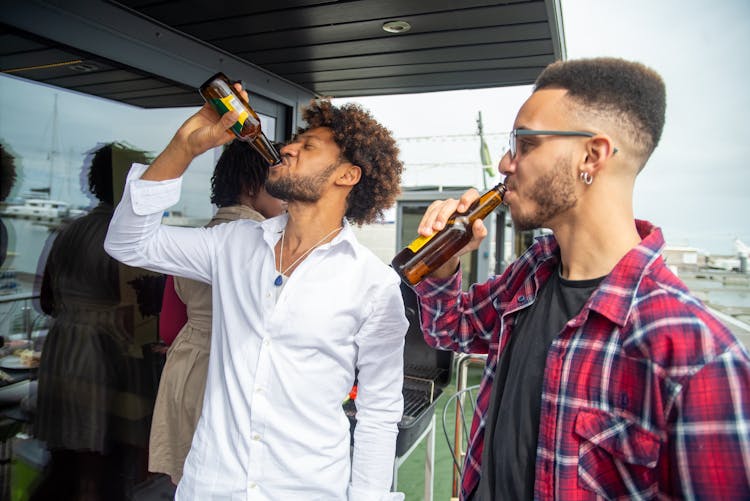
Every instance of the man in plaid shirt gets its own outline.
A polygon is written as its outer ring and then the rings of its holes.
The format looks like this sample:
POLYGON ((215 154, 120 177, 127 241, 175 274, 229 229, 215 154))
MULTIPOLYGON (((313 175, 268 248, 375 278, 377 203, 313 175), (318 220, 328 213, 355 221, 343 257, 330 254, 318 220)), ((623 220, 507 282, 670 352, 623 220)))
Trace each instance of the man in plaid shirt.
MULTIPOLYGON (((453 258, 415 287, 420 299, 422 325, 427 342, 440 349, 488 354, 472 427, 462 483, 461 499, 475 501, 537 499, 750 499, 750 359, 746 350, 666 266, 661 255, 664 242, 660 229, 634 218, 632 201, 635 179, 659 141, 664 122, 665 90, 660 76, 641 64, 605 58, 554 63, 544 70, 516 118, 509 149, 499 164, 508 190, 505 196, 516 230, 550 228, 554 234, 541 237, 501 275, 462 292, 458 257, 453 258)), ((479 193, 471 189, 458 200, 437 201, 427 209, 418 231, 426 237, 441 229, 453 211, 464 212, 479 193)), ((474 239, 459 254, 476 249, 488 232, 480 220, 473 225, 474 239)))

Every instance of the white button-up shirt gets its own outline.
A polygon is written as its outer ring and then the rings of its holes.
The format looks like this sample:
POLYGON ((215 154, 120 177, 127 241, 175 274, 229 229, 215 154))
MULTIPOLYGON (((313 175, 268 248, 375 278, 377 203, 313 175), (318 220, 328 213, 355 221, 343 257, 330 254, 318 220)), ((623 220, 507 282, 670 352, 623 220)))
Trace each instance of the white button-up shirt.
POLYGON ((147 166, 133 165, 122 198, 112 220, 104 247, 112 256, 126 264, 211 283, 214 309, 208 378, 202 413, 176 494, 179 500, 376 500, 389 498, 399 421, 403 410, 402 386, 404 337, 408 326, 396 273, 358 242, 346 220, 342 231, 330 242, 315 249, 301 262, 276 298, 274 247, 287 221, 286 214, 259 223, 245 219, 210 228, 180 228, 160 225, 162 212, 179 199, 181 179, 157 182, 139 179, 147 166), (356 368, 358 372, 357 421, 351 458, 349 422, 341 406, 354 381, 356 368))

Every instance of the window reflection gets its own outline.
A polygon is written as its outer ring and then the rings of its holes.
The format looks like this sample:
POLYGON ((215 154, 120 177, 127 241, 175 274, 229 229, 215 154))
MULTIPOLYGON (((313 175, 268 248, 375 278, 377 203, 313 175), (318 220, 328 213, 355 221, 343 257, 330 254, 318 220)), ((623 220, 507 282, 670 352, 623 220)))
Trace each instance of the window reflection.
MULTIPOLYGON (((0 265, 0 420, 14 425, 0 428, 0 500, 10 496, 12 468, 21 468, 25 474, 13 476, 13 491, 39 499, 126 499, 151 478, 147 470, 148 431, 164 354, 157 349, 157 325, 164 277, 114 263, 101 247, 113 205, 119 201, 126 173, 132 161, 149 162, 149 152, 162 150, 179 124, 194 112, 195 108, 142 109, 0 75, 0 142, 10 154, 16 175, 13 183, 4 168, 0 180, 3 261, 0 265), (94 188, 89 182, 89 171, 97 156, 108 175, 94 188)), ((197 157, 184 177, 181 203, 165 214, 165 223, 200 227, 214 215, 207 188, 220 148, 197 157)))

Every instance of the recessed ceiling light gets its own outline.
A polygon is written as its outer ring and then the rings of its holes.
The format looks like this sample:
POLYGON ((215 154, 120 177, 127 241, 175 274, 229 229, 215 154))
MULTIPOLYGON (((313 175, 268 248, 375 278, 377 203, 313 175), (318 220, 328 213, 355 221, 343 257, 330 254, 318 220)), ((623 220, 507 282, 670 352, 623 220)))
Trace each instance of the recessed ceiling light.
POLYGON ((96 64, 89 62, 82 62, 80 63, 69 66, 69 70, 70 69, 74 71, 84 73, 98 70, 100 68, 96 64))
POLYGON ((387 32, 396 34, 408 32, 411 29, 411 25, 407 21, 399 20, 394 21, 390 21, 383 24, 382 29, 387 32))

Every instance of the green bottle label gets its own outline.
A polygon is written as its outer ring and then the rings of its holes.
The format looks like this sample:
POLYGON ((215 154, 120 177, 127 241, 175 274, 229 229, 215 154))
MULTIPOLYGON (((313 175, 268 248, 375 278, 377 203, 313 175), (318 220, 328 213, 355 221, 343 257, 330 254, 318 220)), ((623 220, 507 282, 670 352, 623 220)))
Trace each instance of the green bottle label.
POLYGON ((238 110, 242 110, 237 120, 230 128, 239 136, 241 133, 243 125, 249 114, 246 110, 243 110, 244 106, 242 104, 237 98, 236 96, 230 94, 221 99, 213 98, 211 99, 211 103, 220 115, 223 115, 228 112, 236 109, 238 110))

